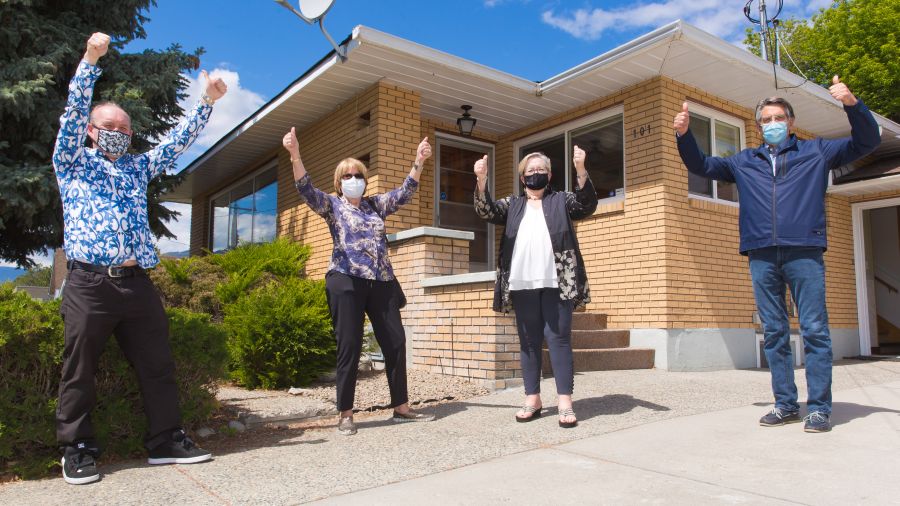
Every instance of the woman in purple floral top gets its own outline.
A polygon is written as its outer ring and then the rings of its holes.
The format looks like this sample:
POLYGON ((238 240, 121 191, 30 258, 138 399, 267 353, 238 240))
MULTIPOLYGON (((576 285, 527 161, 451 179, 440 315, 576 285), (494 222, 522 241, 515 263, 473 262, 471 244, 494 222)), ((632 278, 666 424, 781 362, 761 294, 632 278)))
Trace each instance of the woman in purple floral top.
POLYGON ((435 417, 409 409, 406 372, 406 341, 400 314, 404 301, 389 260, 384 220, 410 200, 417 189, 423 162, 433 154, 426 136, 418 146, 415 162, 408 176, 399 188, 386 193, 364 197, 367 180, 367 169, 363 163, 353 158, 345 158, 338 163, 334 175, 334 188, 337 195, 328 194, 314 187, 301 161, 296 133, 293 127, 283 138, 283 145, 290 154, 295 183, 302 202, 327 221, 333 240, 332 258, 326 277, 326 292, 337 342, 337 403, 340 413, 338 432, 345 435, 355 434, 357 430, 353 420, 353 406, 359 359, 362 346, 364 317, 368 314, 377 341, 383 353, 395 422, 430 421, 435 417))

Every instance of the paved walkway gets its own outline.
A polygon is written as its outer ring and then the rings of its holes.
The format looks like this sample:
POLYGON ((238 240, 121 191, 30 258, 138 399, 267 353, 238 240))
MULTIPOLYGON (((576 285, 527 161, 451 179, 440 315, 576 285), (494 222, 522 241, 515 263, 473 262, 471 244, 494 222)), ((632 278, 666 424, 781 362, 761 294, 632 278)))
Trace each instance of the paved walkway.
MULTIPOLYGON (((555 396, 544 394, 548 409, 540 420, 521 425, 511 419, 523 395, 508 390, 465 402, 444 404, 434 409, 440 419, 430 423, 394 425, 383 412, 360 419, 360 433, 353 437, 339 437, 332 427, 278 430, 254 446, 216 455, 212 462, 190 466, 153 467, 135 460, 102 467, 103 481, 75 489, 60 478, 0 485, 0 504, 71 504, 76 497, 79 504, 295 504, 318 500, 325 504, 540 504, 559 503, 582 504, 900 504, 900 484, 893 475, 900 466, 900 362, 845 362, 834 367, 834 431, 824 434, 805 434, 799 424, 776 428, 760 428, 756 423, 770 403, 768 372, 759 370, 680 373, 657 371, 621 371, 580 374, 576 378, 576 409, 582 422, 575 430, 562 430, 556 426, 555 396)), ((543 382, 544 392, 553 392, 552 380, 543 382)), ((801 370, 797 387, 804 388, 801 370)))

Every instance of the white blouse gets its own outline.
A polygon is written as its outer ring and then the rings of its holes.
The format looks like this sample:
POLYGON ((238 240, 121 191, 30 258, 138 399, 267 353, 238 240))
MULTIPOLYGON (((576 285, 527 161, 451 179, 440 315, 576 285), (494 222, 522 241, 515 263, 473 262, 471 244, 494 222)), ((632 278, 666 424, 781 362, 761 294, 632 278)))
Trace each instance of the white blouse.
POLYGON ((536 208, 526 204, 526 210, 517 233, 512 256, 509 281, 509 290, 521 290, 545 288, 558 288, 558 283, 551 240, 542 208, 536 208))

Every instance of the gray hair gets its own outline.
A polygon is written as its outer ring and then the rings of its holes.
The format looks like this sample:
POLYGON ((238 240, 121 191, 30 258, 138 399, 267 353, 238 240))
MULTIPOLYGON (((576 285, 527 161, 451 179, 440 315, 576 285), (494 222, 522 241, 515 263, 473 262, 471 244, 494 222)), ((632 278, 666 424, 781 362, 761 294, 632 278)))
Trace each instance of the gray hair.
POLYGON ((772 105, 782 107, 785 112, 788 119, 794 118, 794 112, 792 107, 785 98, 777 97, 763 98, 757 105, 755 113, 755 119, 757 124, 760 124, 761 120, 761 112, 764 107, 772 105))
POLYGON ((524 173, 527 165, 531 158, 538 158, 542 160, 548 173, 551 172, 551 162, 550 158, 543 153, 539 152, 534 152, 529 154, 528 154, 522 158, 518 166, 518 172, 520 176, 525 174, 524 173))

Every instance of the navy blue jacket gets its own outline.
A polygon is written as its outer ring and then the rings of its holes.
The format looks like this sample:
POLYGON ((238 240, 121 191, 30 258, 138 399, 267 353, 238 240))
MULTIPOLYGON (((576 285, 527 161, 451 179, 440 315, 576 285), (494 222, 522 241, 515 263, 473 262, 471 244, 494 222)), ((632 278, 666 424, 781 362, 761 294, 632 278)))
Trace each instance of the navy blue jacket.
POLYGON ((692 173, 712 179, 736 183, 739 199, 740 253, 745 254, 750 250, 772 246, 810 246, 827 247, 826 230, 825 199, 829 171, 869 154, 881 143, 878 126, 868 108, 860 101, 854 106, 844 108, 851 126, 851 137, 831 140, 827 139, 799 140, 793 134, 777 148, 777 175, 773 175, 772 163, 766 144, 746 149, 730 157, 711 157, 703 154, 689 129, 685 135, 677 136, 677 144, 682 161, 692 173))

